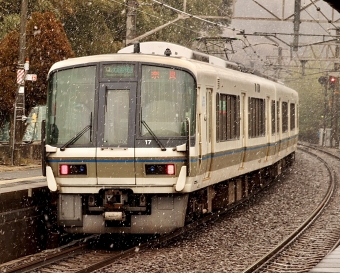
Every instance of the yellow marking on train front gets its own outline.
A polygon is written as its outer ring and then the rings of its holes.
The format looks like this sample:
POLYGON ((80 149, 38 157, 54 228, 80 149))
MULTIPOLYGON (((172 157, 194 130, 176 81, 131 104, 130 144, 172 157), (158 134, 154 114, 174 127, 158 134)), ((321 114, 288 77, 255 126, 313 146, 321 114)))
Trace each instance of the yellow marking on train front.
POLYGON ((46 178, 43 176, 35 176, 35 177, 19 178, 15 179, 1 180, 0 181, 0 185, 2 184, 6 184, 20 182, 27 181, 36 180, 40 180, 46 178))

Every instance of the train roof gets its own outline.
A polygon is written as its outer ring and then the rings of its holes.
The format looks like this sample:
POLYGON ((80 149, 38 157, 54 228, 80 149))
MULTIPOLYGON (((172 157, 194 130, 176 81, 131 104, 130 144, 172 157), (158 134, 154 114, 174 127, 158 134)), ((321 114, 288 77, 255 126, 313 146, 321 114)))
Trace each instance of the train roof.
POLYGON ((106 54, 86 56, 73 58, 68 59, 57 62, 53 64, 49 71, 48 75, 53 71, 69 67, 81 65, 88 65, 99 62, 104 63, 115 61, 118 62, 130 61, 129 62, 135 61, 146 62, 160 63, 164 64, 166 59, 166 63, 175 66, 179 66, 178 61, 181 60, 184 62, 179 65, 192 71, 194 67, 192 63, 187 62, 187 58, 178 56, 177 58, 170 58, 166 56, 153 55, 147 54, 138 54, 138 60, 135 53, 129 53, 127 54, 106 54))
POLYGON ((202 53, 202 52, 195 51, 180 45, 172 43, 166 42, 156 42, 152 41, 150 42, 136 43, 136 44, 128 46, 118 51, 119 54, 126 53, 140 53, 145 54, 178 57, 183 57, 189 59, 205 62, 214 65, 220 66, 226 68, 231 68, 237 70, 241 67, 237 64, 232 62, 226 61, 220 58, 202 53))
POLYGON ((163 56, 168 54, 173 57, 183 57, 188 59, 195 60, 211 64, 217 66, 243 72, 245 73, 252 74, 268 79, 275 82, 279 82, 277 79, 263 74, 256 70, 248 69, 244 66, 240 64, 233 62, 227 61, 223 59, 190 49, 186 47, 177 44, 166 42, 150 41, 141 43, 138 42, 134 44, 121 49, 117 53, 138 53, 163 56))
POLYGON ((233 70, 255 75, 278 83, 277 79, 264 75, 257 71, 253 70, 248 70, 242 65, 200 52, 192 50, 188 48, 177 44, 166 42, 151 41, 151 42, 136 43, 126 47, 118 51, 118 54, 108 54, 96 55, 72 58, 55 63, 51 68, 49 72, 63 68, 83 64, 88 64, 100 62, 121 61, 126 61, 126 56, 139 53, 140 62, 141 61, 150 61, 150 58, 156 58, 169 56, 174 57, 168 59, 167 63, 171 64, 171 59, 176 59, 174 60, 182 59, 193 60, 223 68, 228 68, 233 70), (145 60, 143 59, 145 55, 145 60))

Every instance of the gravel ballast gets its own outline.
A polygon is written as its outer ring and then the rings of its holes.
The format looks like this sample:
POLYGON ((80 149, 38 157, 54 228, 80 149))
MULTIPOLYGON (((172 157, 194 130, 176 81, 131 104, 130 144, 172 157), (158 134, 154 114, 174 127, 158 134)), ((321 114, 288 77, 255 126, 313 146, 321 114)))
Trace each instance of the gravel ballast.
POLYGON ((208 223, 183 236, 168 246, 140 251, 133 257, 121 260, 104 269, 99 270, 95 272, 168 272, 241 272, 258 259, 266 252, 274 247, 300 225, 316 207, 322 199, 328 187, 328 174, 326 169, 320 166, 320 161, 301 151, 297 151, 295 162, 276 183, 259 194, 257 199, 248 202, 242 207, 221 217, 218 221, 208 223))

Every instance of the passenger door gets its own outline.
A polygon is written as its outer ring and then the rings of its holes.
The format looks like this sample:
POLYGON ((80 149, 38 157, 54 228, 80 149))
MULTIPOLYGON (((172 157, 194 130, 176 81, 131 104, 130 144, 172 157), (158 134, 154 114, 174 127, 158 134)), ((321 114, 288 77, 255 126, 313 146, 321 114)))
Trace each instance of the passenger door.
POLYGON ((135 154, 134 143, 135 127, 136 91, 137 83, 133 82, 116 82, 114 83, 101 83, 99 93, 98 125, 98 131, 96 155, 96 160, 98 184, 113 185, 135 185, 135 154))
POLYGON ((201 88, 200 92, 201 100, 201 108, 199 116, 199 163, 200 173, 203 173, 203 179, 209 179, 210 177, 211 164, 212 140, 212 134, 211 130, 212 124, 212 89, 206 88, 201 88))

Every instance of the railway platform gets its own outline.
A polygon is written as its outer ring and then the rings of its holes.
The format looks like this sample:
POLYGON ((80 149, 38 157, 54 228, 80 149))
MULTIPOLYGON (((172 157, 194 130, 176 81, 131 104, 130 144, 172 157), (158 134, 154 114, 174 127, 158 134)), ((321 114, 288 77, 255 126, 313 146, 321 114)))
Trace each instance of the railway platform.
POLYGON ((29 190, 35 188, 43 187, 47 186, 46 178, 42 176, 41 166, 35 166, 31 167, 24 168, 11 170, 7 168, 7 170, 1 171, 0 169, 0 194, 4 193, 9 192, 24 190, 29 190))
POLYGON ((340 247, 338 247, 332 252, 323 258, 313 269, 308 272, 310 273, 339 273, 340 271, 340 247))
POLYGON ((0 166, 0 259, 0 263, 2 263, 46 249, 49 234, 48 231, 50 192, 47 186, 46 178, 42 176, 41 166, 33 166, 23 167, 19 169, 0 166))

